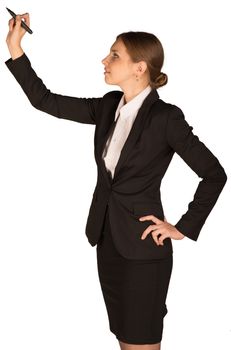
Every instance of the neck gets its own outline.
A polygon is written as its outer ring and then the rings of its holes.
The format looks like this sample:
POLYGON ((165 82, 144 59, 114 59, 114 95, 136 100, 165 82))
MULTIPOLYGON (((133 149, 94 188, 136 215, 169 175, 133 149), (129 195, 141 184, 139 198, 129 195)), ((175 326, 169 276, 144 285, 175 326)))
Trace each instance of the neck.
POLYGON ((146 83, 138 86, 130 86, 122 89, 124 93, 125 104, 126 103, 127 103, 133 99, 135 97, 150 84, 146 83))

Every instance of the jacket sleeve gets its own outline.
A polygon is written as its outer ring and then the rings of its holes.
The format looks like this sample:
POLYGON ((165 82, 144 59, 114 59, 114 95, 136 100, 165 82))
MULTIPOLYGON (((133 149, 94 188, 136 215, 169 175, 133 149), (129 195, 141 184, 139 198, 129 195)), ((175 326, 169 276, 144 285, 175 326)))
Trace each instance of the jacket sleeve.
POLYGON ((173 107, 168 116, 166 131, 166 134, 168 143, 172 148, 187 164, 202 180, 200 182, 194 194, 193 200, 188 205, 188 209, 182 216, 175 226, 179 231, 192 240, 196 241, 204 223, 215 204, 227 180, 227 176, 223 168, 216 157, 192 131, 193 127, 188 124, 182 111, 179 107, 172 105, 173 107))
POLYGON ((11 58, 4 62, 20 85, 31 103, 35 108, 59 118, 67 119, 81 123, 92 124, 97 124, 97 112, 102 98, 80 98, 53 93, 48 89, 46 87, 42 80, 36 74, 32 67, 29 59, 24 52, 21 56, 13 60, 11 58))

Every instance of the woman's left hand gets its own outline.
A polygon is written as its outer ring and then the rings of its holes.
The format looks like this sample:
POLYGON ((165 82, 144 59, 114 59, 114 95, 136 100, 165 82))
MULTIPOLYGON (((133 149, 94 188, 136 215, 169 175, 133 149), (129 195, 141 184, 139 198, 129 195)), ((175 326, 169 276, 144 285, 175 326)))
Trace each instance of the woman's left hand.
POLYGON ((177 230, 177 228, 166 221, 166 219, 163 221, 159 219, 153 215, 146 215, 148 216, 143 216, 139 218, 140 221, 144 221, 149 220, 153 221, 154 225, 149 225, 142 234, 141 239, 145 239, 147 235, 151 233, 153 238, 157 245, 164 245, 163 240, 166 238, 170 238, 178 240, 182 239, 186 236, 181 233, 181 232, 177 230), (161 235, 158 237, 156 236, 161 235))

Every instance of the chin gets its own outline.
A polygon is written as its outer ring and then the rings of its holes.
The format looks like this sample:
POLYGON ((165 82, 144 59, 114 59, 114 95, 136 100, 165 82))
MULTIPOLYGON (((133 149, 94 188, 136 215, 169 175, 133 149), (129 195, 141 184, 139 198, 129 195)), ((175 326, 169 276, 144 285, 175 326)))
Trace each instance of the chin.
POLYGON ((105 79, 106 84, 110 85, 114 85, 116 84, 110 81, 107 81, 107 79, 105 79))

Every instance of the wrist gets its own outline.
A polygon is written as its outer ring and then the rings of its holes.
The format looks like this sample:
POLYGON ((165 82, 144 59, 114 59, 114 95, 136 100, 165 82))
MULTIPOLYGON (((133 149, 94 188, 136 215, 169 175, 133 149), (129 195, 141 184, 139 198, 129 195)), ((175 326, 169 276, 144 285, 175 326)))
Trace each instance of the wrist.
POLYGON ((24 53, 23 49, 19 46, 15 47, 11 47, 9 44, 8 48, 11 55, 12 60, 13 60, 23 55, 24 53))

